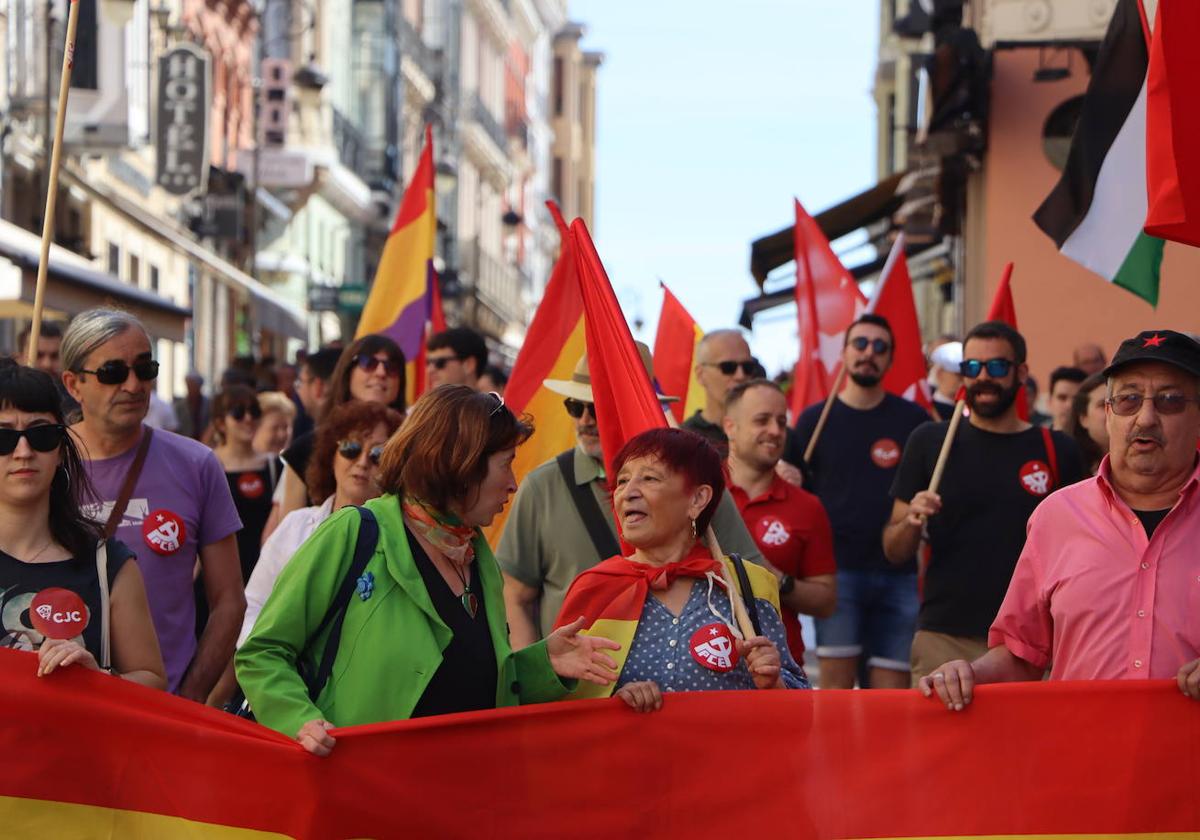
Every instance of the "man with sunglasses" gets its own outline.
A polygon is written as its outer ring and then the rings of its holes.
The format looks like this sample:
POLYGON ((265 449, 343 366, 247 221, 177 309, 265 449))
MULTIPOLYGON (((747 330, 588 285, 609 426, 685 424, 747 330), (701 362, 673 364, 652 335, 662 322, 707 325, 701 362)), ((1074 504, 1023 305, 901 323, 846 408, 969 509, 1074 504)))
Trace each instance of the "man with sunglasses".
POLYGON ((487 366, 488 352, 484 338, 469 328, 459 327, 446 330, 429 337, 426 346, 426 372, 431 388, 447 384, 464 385, 478 390, 478 380, 487 366))
MULTIPOLYGON (((530 472, 521 482, 495 553, 504 575, 504 595, 514 650, 534 643, 553 626, 569 586, 579 574, 619 552, 586 356, 582 357, 570 380, 545 380, 545 387, 564 397, 564 408, 574 425, 577 445, 530 472)), ((730 494, 726 493, 713 517, 712 526, 724 550, 741 554, 748 561, 762 564, 762 554, 746 528, 730 494)), ((636 344, 649 376, 654 379, 650 350, 642 341, 636 344)), ((676 401, 675 397, 663 396, 662 402, 676 401)))
POLYGON ((733 387, 742 382, 766 376, 762 366, 752 355, 748 344, 741 331, 733 329, 722 329, 706 333, 696 347, 695 375, 705 394, 705 406, 683 421, 682 426, 707 438, 716 446, 723 457, 727 456, 728 440, 723 429, 726 398, 733 387))
POLYGON ((1000 610, 988 633, 989 650, 980 658, 947 662, 919 683, 925 696, 937 695, 950 709, 959 710, 971 701, 975 683, 1039 680, 1048 668, 1051 680, 1175 679, 1182 694, 1200 701, 1200 568, 1195 549, 1200 540, 1200 472, 1196 448, 1200 432, 1200 346, 1191 337, 1169 330, 1145 331, 1123 343, 1104 373, 1107 378, 1106 422, 1110 444, 1096 476, 1055 493, 1030 518, 1027 539, 1000 610))
POLYGON ((948 422, 930 423, 916 430, 910 437, 892 488, 893 504, 891 518, 883 532, 883 549, 889 560, 899 565, 912 562, 924 533, 931 549, 911 658, 913 678, 919 680, 943 662, 955 659, 974 659, 987 651, 987 637, 1024 544, 1029 516, 1052 491, 1079 481, 1086 475, 1077 446, 1068 435, 1024 422, 1017 413, 1016 397, 1028 374, 1025 339, 1008 324, 989 320, 974 327, 964 340, 962 370, 970 416, 959 426, 937 494, 927 491, 948 427, 948 422))
MULTIPOLYGON (((931 417, 915 403, 886 392, 882 383, 894 357, 894 338, 889 322, 880 315, 864 314, 846 330, 841 361, 848 373, 846 388, 836 397, 809 464, 809 488, 824 506, 833 527, 838 599, 833 614, 816 620, 821 688, 853 688, 865 662, 865 688, 898 688, 910 686, 908 662, 919 602, 915 561, 894 567, 884 557, 878 536, 891 510, 890 487, 909 435, 931 417)), ((824 404, 819 402, 803 411, 796 425, 796 441, 802 453, 808 446, 824 404)))
POLYGON ((236 535, 242 527, 220 462, 204 444, 170 432, 152 430, 144 423, 158 370, 147 331, 135 317, 119 310, 92 309, 74 318, 63 339, 63 382, 82 407, 83 419, 74 426, 97 498, 88 513, 136 552, 167 672, 169 691, 204 703, 231 657, 245 607, 236 535), (209 618, 197 642, 193 583, 197 562, 209 603, 209 618))

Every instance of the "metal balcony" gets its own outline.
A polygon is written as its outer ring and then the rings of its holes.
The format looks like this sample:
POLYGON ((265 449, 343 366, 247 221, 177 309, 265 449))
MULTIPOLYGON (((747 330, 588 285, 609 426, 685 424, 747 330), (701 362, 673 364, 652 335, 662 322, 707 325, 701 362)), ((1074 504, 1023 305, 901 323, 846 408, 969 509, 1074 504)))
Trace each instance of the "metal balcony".
POLYGON ((498 120, 486 106, 476 91, 471 94, 469 115, 472 120, 480 125, 503 155, 507 149, 507 138, 505 130, 498 120))
POLYGON ((431 80, 437 78, 438 60, 434 49, 429 46, 418 31, 413 26, 402 14, 399 18, 399 36, 401 55, 410 57, 427 77, 431 80))
POLYGON ((364 156, 365 144, 361 130, 344 114, 337 107, 332 107, 333 123, 333 142, 337 151, 339 162, 348 169, 358 175, 364 175, 364 156))

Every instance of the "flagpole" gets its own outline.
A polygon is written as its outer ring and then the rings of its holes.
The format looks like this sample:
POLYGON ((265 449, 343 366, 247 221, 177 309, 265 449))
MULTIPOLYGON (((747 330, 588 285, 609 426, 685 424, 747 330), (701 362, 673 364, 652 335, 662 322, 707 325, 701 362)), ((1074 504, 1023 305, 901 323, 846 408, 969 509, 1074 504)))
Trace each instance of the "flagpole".
POLYGON ((948 459, 957 430, 965 411, 966 403, 964 398, 957 401, 954 408, 954 413, 951 418, 946 436, 942 444, 928 488, 928 492, 937 493, 948 459))
POLYGON ((71 76, 73 67, 79 9, 78 0, 70 0, 65 40, 58 104, 51 156, 48 162, 47 193, 44 213, 40 255, 35 288, 33 315, 25 363, 31 367, 36 365, 44 306, 44 297, 53 232, 61 153, 71 76))
MULTIPOLYGON (((843 387, 847 373, 846 367, 843 362, 840 368, 803 455, 805 465, 810 464, 819 438, 827 422, 833 403, 843 387)), ((881 272, 881 281, 877 286, 863 314, 873 313, 884 285, 890 276, 896 262, 903 252, 905 241, 904 233, 900 233, 894 243, 881 272)), ((812 320, 814 330, 816 328, 815 316, 812 320)))

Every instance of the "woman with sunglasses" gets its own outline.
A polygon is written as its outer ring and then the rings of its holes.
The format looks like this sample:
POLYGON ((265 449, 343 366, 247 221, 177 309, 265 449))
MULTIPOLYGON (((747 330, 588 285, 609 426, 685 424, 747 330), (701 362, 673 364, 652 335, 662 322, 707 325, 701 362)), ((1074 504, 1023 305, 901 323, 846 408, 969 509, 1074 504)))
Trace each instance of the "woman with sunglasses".
POLYGON ((515 449, 531 435, 533 428, 510 412, 496 394, 482 394, 464 386, 445 385, 423 396, 383 451, 380 473, 384 495, 359 509, 344 509, 326 520, 288 563, 236 658, 238 678, 260 723, 297 739, 308 751, 325 756, 335 744, 329 728, 554 700, 564 696, 578 678, 606 685, 616 677, 613 660, 602 651, 617 649, 607 638, 579 636, 580 622, 569 623, 542 641, 514 653, 509 643, 500 570, 480 530, 500 512, 515 489, 512 467, 515 449), (339 620, 325 621, 334 598, 350 584, 355 587, 339 620), (319 679, 306 681, 297 670, 300 663, 319 679), (332 667, 323 681, 316 666, 323 661, 332 667), (362 573, 352 566, 354 557, 367 560, 362 573))
POLYGON ((259 560, 246 588, 247 607, 239 640, 239 646, 249 634, 280 573, 305 540, 334 512, 346 506, 361 505, 379 495, 378 466, 383 446, 400 425, 402 419, 399 412, 377 403, 351 401, 337 408, 318 429, 313 455, 308 466, 308 485, 315 497, 324 499, 322 504, 303 508, 288 514, 263 545, 259 560))
POLYGON ((109 672, 150 687, 164 690, 167 679, 140 572, 132 552, 117 539, 103 540, 99 526, 81 513, 81 499, 90 487, 74 438, 65 428, 60 395, 50 375, 6 360, 0 362, 0 615, 4 624, 0 646, 38 652, 38 675, 45 676, 72 665, 109 672))
MULTIPOLYGON (((372 333, 357 340, 344 350, 327 386, 329 395, 322 413, 325 417, 338 407, 352 400, 382 404, 404 415, 406 404, 405 357, 399 346, 387 336, 372 333)), ((290 513, 319 500, 305 484, 308 462, 312 455, 315 435, 311 432, 295 439, 282 456, 286 466, 278 511, 274 517, 277 522, 290 513)))

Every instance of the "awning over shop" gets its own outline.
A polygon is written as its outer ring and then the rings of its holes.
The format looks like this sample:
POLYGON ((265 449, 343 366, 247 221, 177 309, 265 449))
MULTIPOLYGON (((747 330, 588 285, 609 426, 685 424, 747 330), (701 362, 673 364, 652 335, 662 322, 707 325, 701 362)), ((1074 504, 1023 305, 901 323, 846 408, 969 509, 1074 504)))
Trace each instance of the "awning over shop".
MULTIPOLYGON (((90 308, 108 303, 116 305, 138 317, 153 337, 179 342, 184 340, 187 320, 192 316, 190 311, 154 293, 123 283, 112 275, 96 270, 86 259, 57 245, 52 245, 44 301, 46 317, 70 317, 90 308)), ((40 249, 40 236, 0 219, 0 317, 32 318, 40 249)))
MULTIPOLYGON (((891 215, 902 203, 900 186, 907 173, 897 173, 881 181, 873 187, 846 200, 816 215, 814 219, 831 242, 856 230, 891 215)), ((761 288, 770 272, 794 259, 793 224, 752 242, 750 271, 761 288)))
POLYGON ((64 165, 62 172, 71 182, 119 211, 154 235, 162 239, 193 259, 217 280, 235 289, 250 300, 255 324, 278 335, 307 341, 308 333, 306 312, 245 273, 134 203, 104 187, 91 183, 78 172, 64 165))

